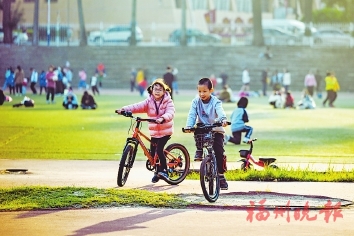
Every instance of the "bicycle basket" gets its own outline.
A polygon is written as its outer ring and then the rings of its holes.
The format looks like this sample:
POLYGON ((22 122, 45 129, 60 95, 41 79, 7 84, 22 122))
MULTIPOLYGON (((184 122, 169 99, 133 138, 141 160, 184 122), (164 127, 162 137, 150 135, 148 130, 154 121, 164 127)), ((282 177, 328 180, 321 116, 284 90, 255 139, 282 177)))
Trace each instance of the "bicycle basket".
POLYGON ((194 138, 196 143, 196 146, 201 148, 203 147, 212 146, 213 144, 213 133, 211 132, 207 133, 201 134, 194 134, 194 138))
POLYGON ((246 158, 249 153, 249 150, 239 150, 240 156, 241 157, 242 157, 246 158))

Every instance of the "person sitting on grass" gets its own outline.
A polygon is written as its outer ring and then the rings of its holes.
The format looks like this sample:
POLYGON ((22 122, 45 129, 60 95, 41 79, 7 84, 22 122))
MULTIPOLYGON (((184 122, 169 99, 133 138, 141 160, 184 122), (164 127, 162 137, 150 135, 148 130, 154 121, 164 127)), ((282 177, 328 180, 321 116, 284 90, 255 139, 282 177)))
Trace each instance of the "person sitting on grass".
POLYGON ((35 104, 34 100, 30 99, 29 97, 25 96, 23 100, 19 103, 18 104, 14 104, 13 107, 19 107, 23 106, 28 107, 34 107, 34 102, 35 104))
POLYGON ((82 97, 81 101, 81 105, 82 109, 96 109, 97 107, 97 105, 92 95, 91 95, 86 91, 85 91, 82 97))
POLYGON ((309 94, 307 90, 305 90, 302 99, 298 102, 297 107, 299 109, 314 109, 316 108, 316 104, 313 98, 309 94))
POLYGON ((269 104, 273 106, 275 108, 283 108, 285 104, 285 98, 281 91, 273 91, 275 92, 271 95, 270 96, 268 100, 269 104))
POLYGON ((0 105, 4 105, 2 104, 6 101, 11 102, 12 100, 13 99, 9 96, 4 95, 3 91, 0 89, 0 105))
POLYGON ((248 104, 248 99, 245 97, 241 97, 238 102, 237 104, 237 108, 232 112, 231 117, 231 128, 232 134, 231 136, 227 135, 224 136, 224 143, 226 146, 227 142, 231 142, 237 145, 241 144, 241 140, 242 132, 245 132, 246 134, 243 140, 244 143, 249 143, 247 142, 251 140, 252 131, 253 133, 253 128, 250 126, 245 125, 245 123, 249 122, 248 114, 247 113, 246 108, 248 104))
POLYGON ((294 101, 294 97, 292 95, 291 91, 287 91, 286 94, 285 103, 284 108, 287 109, 291 108, 295 108, 294 101))
POLYGON ((218 96, 218 99, 222 101, 223 102, 233 102, 234 99, 233 98, 232 91, 230 87, 226 84, 227 85, 224 85, 223 89, 218 96))
POLYGON ((62 104, 65 109, 77 109, 78 107, 78 102, 77 97, 73 92, 72 88, 69 88, 69 90, 64 92, 65 96, 64 94, 63 104, 62 104))

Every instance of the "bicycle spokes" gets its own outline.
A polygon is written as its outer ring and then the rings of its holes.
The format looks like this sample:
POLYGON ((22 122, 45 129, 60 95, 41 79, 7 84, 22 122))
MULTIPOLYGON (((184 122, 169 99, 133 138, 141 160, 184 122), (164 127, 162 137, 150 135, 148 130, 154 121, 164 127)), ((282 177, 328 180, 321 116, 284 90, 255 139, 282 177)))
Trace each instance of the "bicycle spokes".
POLYGON ((207 157, 202 161, 200 169, 200 181, 204 196, 210 202, 215 202, 218 198, 220 190, 219 179, 217 168, 215 161, 216 161, 214 157, 213 159, 207 157))

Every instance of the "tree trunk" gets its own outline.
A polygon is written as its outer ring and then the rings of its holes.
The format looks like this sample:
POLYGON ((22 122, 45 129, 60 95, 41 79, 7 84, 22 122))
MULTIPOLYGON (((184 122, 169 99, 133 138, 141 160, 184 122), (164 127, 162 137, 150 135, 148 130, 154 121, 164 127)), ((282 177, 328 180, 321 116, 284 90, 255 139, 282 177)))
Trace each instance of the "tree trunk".
POLYGON ((11 18, 11 4, 12 0, 3 0, 3 23, 4 39, 4 43, 7 44, 11 44, 12 42, 12 37, 11 18))
POLYGON ((77 0, 78 6, 79 23, 80 25, 80 34, 79 45, 82 46, 87 46, 87 39, 85 26, 84 19, 83 9, 82 4, 82 0, 77 0))
POLYGON ((312 7, 313 1, 311 0, 306 0, 305 3, 304 20, 306 24, 305 35, 306 36, 311 36, 312 33, 310 27, 310 23, 312 23, 312 7))
POLYGON ((136 0, 133 0, 132 3, 132 14, 131 18, 132 16, 131 23, 131 36, 129 42, 131 46, 135 46, 137 44, 136 37, 136 6, 137 8, 136 0))
POLYGON ((182 46, 187 46, 186 28, 186 0, 182 0, 181 3, 182 3, 181 7, 182 15, 181 29, 180 44, 182 46))
POLYGON ((263 32, 262 27, 262 8, 261 3, 263 3, 259 0, 252 0, 253 19, 253 40, 252 45, 257 46, 263 46, 264 44, 263 32))
POLYGON ((35 0, 34 5, 34 13, 33 30, 33 39, 32 43, 34 46, 38 46, 39 36, 38 24, 39 12, 39 0, 35 0))

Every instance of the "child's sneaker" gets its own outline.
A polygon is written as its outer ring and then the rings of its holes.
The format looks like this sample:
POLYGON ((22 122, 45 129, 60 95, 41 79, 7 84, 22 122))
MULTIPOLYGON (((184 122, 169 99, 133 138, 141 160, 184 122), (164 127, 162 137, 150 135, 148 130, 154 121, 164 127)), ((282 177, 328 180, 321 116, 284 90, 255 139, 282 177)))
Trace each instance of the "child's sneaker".
POLYGON ((228 190, 228 184, 224 176, 225 175, 220 175, 219 178, 220 189, 223 190, 228 190))
POLYGON ((166 181, 166 180, 170 179, 169 178, 168 174, 164 171, 160 171, 162 172, 158 172, 158 178, 160 178, 166 181))
POLYGON ((225 146, 228 142, 230 138, 230 136, 225 134, 224 137, 224 144, 225 146))
POLYGON ((248 143, 251 139, 246 137, 244 137, 243 141, 244 143, 248 143))
POLYGON ((197 150, 195 154, 194 161, 202 161, 203 159, 203 150, 197 150))
POLYGON ((152 179, 152 183, 157 183, 159 180, 160 179, 159 176, 155 173, 152 179))

